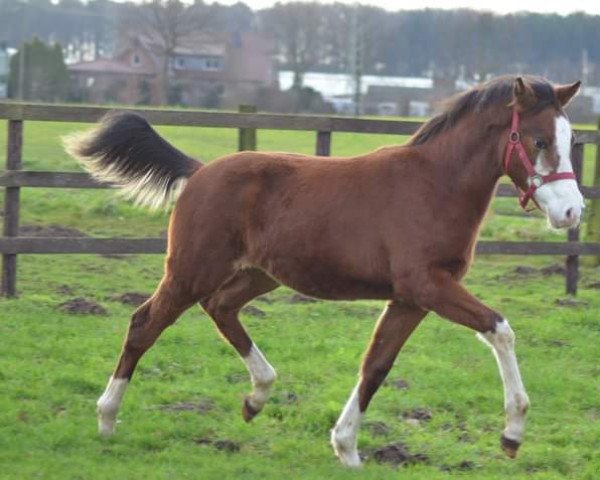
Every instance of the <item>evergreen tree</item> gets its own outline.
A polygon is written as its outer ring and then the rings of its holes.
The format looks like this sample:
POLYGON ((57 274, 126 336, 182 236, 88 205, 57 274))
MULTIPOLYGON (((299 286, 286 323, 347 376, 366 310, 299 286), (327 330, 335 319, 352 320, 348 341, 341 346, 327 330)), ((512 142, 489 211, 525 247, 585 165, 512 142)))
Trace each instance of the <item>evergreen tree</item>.
POLYGON ((26 42, 11 59, 8 87, 10 97, 26 100, 35 100, 51 102, 66 100, 69 90, 69 75, 64 60, 61 44, 47 45, 35 37, 31 42, 26 42), (20 65, 24 50, 25 63, 24 68, 20 65))

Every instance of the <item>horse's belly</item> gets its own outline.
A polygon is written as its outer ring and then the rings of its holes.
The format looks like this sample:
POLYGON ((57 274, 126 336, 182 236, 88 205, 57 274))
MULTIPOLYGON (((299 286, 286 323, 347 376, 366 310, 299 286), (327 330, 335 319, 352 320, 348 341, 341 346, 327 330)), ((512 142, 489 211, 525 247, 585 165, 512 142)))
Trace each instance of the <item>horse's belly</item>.
POLYGON ((391 299, 393 291, 391 281, 373 276, 359 276, 337 266, 327 265, 318 261, 300 261, 293 259, 285 259, 280 261, 272 260, 261 267, 279 282, 301 293, 318 298, 338 300, 347 299, 391 299))

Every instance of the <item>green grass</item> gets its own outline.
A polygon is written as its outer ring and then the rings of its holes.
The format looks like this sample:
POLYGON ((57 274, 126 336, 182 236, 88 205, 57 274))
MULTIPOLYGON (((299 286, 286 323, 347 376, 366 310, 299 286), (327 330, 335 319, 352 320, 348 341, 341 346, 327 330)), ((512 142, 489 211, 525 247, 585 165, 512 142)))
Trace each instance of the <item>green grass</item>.
MULTIPOLYGON (((429 462, 399 469, 370 460, 360 472, 348 471, 336 463, 328 443, 328 434, 355 382, 359 362, 382 303, 362 301, 289 304, 289 291, 282 289, 269 295, 270 303, 255 301, 266 317, 242 316, 253 337, 279 373, 270 402, 250 426, 240 416, 241 401, 249 386, 246 371, 233 349, 223 342, 207 317, 197 309, 189 310, 142 360, 125 399, 116 436, 106 441, 96 436, 95 404, 115 363, 132 309, 110 298, 131 291, 151 293, 161 276, 163 257, 142 255, 114 259, 93 255, 25 255, 19 257, 19 299, 0 301, 0 383, 0 479, 212 478, 277 479, 283 478, 430 479, 458 475, 468 478, 596 479, 600 477, 600 372, 597 353, 600 342, 600 299, 597 290, 585 287, 600 278, 600 269, 583 266, 579 303, 571 307, 555 305, 556 298, 563 298, 564 279, 557 275, 518 275, 513 272, 519 264, 538 268, 563 261, 557 257, 486 257, 478 259, 466 282, 473 293, 509 318, 518 338, 517 348, 524 378, 532 403, 525 442, 516 461, 505 459, 497 444, 503 426, 502 389, 493 354, 469 332, 431 314, 404 347, 386 383, 375 398, 365 421, 386 423, 389 431, 381 436, 364 427, 358 441, 363 452, 400 440, 413 452, 427 454, 429 462), (58 305, 73 297, 84 297, 102 304, 109 311, 107 316, 68 315, 58 305), (417 406, 432 410, 432 421, 415 426, 404 422, 402 413, 417 406), (160 407, 181 402, 210 404, 212 408, 204 413, 165 410, 160 407), (238 453, 222 452, 197 440, 231 440, 241 447, 238 453), (393 380, 403 378, 410 384, 408 391, 395 389, 393 380), (456 469, 465 460, 473 466, 469 471, 456 469)), ((152 236, 165 230, 168 217, 134 208, 107 191, 23 189, 23 223, 56 224, 74 227, 92 235, 152 236)), ((57 137, 81 127, 74 124, 26 123, 26 169, 73 170, 77 167, 63 155, 57 137)), ((481 233, 486 239, 564 239, 564 234, 548 233, 543 218, 503 215, 518 212, 514 198, 498 200, 481 233)), ((160 128, 180 149, 208 160, 236 149, 235 131, 215 129, 160 128)), ((260 149, 312 152, 314 133, 259 132, 260 149)), ((335 134, 333 141, 334 154, 356 154, 393 142, 394 137, 335 134)), ((4 151, 5 125, 0 123, 0 151, 4 151)))

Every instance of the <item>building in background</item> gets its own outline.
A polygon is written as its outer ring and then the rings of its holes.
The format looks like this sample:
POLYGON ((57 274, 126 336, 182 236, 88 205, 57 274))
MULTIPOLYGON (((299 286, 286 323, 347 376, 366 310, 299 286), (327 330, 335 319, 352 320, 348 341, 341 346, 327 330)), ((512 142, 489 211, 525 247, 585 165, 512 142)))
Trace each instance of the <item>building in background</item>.
POLYGON ((163 61, 159 40, 143 35, 130 36, 123 39, 112 57, 72 64, 68 66, 76 94, 81 100, 96 103, 111 102, 129 104, 177 104, 200 107, 232 107, 244 102, 253 102, 258 89, 274 85, 276 81, 271 42, 261 35, 253 32, 235 34, 200 34, 191 36, 176 49, 168 66, 168 99, 162 85, 164 74, 163 61))

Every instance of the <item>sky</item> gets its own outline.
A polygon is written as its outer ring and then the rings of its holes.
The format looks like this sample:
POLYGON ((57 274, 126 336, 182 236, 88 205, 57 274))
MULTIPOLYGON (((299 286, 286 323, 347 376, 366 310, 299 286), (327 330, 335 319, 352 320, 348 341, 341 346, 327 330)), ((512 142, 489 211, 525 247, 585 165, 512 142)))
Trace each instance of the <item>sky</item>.
MULTIPOLYGON (((600 15, 600 0, 581 0, 573 1, 563 0, 559 1, 553 0, 436 0, 363 0, 358 3, 382 7, 389 10, 435 8, 451 9, 464 7, 479 10, 487 10, 502 14, 520 11, 528 11, 544 13, 556 13, 564 15, 577 11, 582 11, 586 13, 600 15)), ((258 9, 272 6, 277 0, 242 0, 253 9, 258 9)), ((235 4, 240 0, 217 0, 223 4, 235 4)), ((348 4, 356 3, 355 0, 337 0, 348 4)), ((323 1, 317 0, 321 3, 333 3, 330 1, 323 1)), ((214 0, 204 0, 209 4, 214 0)))

